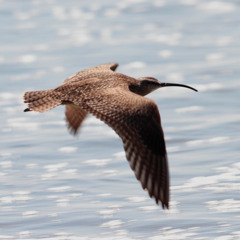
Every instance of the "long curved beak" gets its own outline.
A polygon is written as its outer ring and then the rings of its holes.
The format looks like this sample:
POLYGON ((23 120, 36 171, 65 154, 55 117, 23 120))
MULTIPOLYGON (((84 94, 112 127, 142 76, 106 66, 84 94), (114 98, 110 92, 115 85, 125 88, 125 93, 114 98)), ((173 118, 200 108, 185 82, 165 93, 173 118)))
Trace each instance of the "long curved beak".
POLYGON ((188 88, 197 92, 198 92, 198 90, 190 86, 182 84, 170 83, 164 83, 160 82, 160 87, 164 87, 175 86, 188 88))

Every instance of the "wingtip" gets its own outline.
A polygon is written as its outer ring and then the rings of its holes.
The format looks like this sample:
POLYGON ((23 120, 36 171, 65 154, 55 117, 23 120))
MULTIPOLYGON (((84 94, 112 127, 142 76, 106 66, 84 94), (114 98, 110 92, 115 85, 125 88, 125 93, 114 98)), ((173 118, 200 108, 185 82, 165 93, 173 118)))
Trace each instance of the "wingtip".
POLYGON ((115 71, 119 65, 119 64, 115 62, 111 64, 113 65, 109 68, 113 71, 115 71))
POLYGON ((67 128, 69 133, 74 137, 78 137, 79 131, 78 130, 80 129, 74 129, 67 121, 66 119, 67 124, 66 125, 67 128))
POLYGON ((162 203, 162 208, 165 209, 169 210, 169 203, 162 203))
POLYGON ((164 210, 166 209, 169 210, 169 203, 168 202, 164 202, 160 200, 156 200, 157 205, 159 205, 160 201, 161 203, 163 211, 164 210))

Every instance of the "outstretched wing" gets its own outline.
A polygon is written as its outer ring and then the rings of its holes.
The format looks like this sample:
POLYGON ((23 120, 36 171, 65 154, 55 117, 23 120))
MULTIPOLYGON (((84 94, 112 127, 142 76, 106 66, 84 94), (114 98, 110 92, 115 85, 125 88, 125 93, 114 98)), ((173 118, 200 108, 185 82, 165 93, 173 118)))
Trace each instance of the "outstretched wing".
POLYGON ((68 128, 72 134, 76 135, 79 128, 82 122, 85 118, 87 116, 87 112, 78 106, 72 104, 70 105, 66 105, 66 109, 65 114, 68 128))
POLYGON ((169 204, 169 177, 167 157, 163 131, 161 126, 160 117, 157 106, 153 101, 133 93, 126 89, 120 88, 112 88, 95 94, 91 97, 86 97, 83 101, 75 102, 75 104, 79 104, 84 109, 103 121, 115 130, 115 131, 121 138, 123 142, 126 155, 128 161, 137 178, 141 183, 143 188, 148 190, 150 197, 154 197, 157 204, 161 201, 163 208, 168 208, 169 204))
POLYGON ((92 74, 92 73, 97 74, 98 71, 104 72, 107 71, 111 71, 111 72, 115 71, 118 66, 118 64, 116 63, 111 63, 107 64, 104 64, 92 67, 81 71, 68 78, 63 81, 63 84, 75 82, 80 80, 80 79, 92 74))

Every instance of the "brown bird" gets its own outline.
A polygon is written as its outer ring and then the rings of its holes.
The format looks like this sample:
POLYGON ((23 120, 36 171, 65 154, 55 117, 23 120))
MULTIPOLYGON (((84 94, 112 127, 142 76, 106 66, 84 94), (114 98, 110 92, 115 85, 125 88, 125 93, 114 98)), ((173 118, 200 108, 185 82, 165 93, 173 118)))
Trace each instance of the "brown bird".
POLYGON ((115 72, 118 64, 114 63, 110 63, 93 67, 82 71, 66 79, 60 87, 50 90, 27 92, 24 95, 24 102, 28 104, 28 108, 23 111, 29 111, 44 112, 60 105, 66 105, 66 110, 65 114, 68 127, 73 134, 76 134, 84 118, 90 113, 104 122, 112 128, 119 136, 122 139, 127 159, 138 180, 141 182, 143 189, 147 189, 150 197, 154 197, 157 204, 161 201, 163 208, 169 208, 169 176, 168 163, 164 135, 161 125, 160 115, 156 103, 148 98, 142 97, 159 88, 170 86, 177 86, 189 88, 197 92, 197 90, 189 86, 181 84, 163 83, 152 77, 144 77, 137 79, 115 72))

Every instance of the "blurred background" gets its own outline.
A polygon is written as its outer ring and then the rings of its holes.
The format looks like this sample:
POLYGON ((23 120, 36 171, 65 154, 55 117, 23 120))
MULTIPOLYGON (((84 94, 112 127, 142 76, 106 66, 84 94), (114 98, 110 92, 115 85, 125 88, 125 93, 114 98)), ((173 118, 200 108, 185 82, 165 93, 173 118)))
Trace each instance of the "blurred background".
POLYGON ((239 105, 240 85, 239 55, 240 33, 239 1, 235 0, 127 0, 119 1, 35 0, 13 1, 0 0, 0 116, 0 239, 152 239, 219 239, 236 240, 240 238, 239 224, 240 218, 240 130, 240 109, 239 105), (112 130, 94 117, 89 116, 84 123, 78 137, 71 136, 65 126, 63 106, 43 114, 22 112, 26 106, 22 102, 22 96, 25 91, 56 88, 66 78, 85 68, 109 62, 116 62, 120 64, 117 71, 134 77, 152 76, 162 81, 188 84, 198 89, 198 93, 182 88, 169 88, 157 90, 148 97, 156 101, 160 111, 168 150, 171 180, 171 197, 170 210, 163 211, 141 188, 126 160, 121 141, 112 130))

